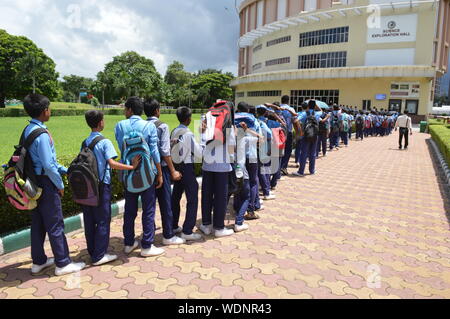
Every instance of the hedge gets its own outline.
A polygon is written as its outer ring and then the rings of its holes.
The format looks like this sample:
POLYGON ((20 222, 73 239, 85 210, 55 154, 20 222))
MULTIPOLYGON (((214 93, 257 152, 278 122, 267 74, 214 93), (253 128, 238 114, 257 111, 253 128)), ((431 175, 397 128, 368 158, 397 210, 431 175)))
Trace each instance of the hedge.
POLYGON ((433 125, 446 125, 446 122, 442 119, 429 119, 428 122, 428 126, 433 125))
POLYGON ((448 165, 450 166, 450 126, 438 125, 430 125, 429 128, 430 133, 434 141, 435 141, 439 148, 448 165))
MULTIPOLYGON (((83 109, 52 109, 52 116, 83 116, 87 110, 83 109)), ((0 117, 29 117, 23 109, 5 108, 0 110, 0 117)), ((106 109, 103 111, 105 115, 123 115, 123 108, 116 108, 114 109, 106 109)), ((176 109, 162 109, 160 114, 176 114, 176 109)), ((206 113, 208 109, 193 109, 193 113, 196 114, 206 113)))
MULTIPOLYGON (((3 235, 23 229, 31 225, 31 212, 25 211, 20 211, 16 209, 8 202, 2 182, 3 176, 3 170, 0 179, 0 234, 3 235)), ((62 200, 62 206, 64 217, 68 217, 78 215, 81 211, 81 207, 72 201, 72 194, 67 182, 67 177, 62 177, 65 185, 65 194, 62 200)), ((113 196, 112 201, 114 203, 124 198, 123 187, 120 181, 119 182, 117 171, 113 170, 112 177, 113 196)), ((201 164, 197 163, 195 168, 196 176, 201 176, 201 164)), ((69 166, 71 161, 70 159, 60 159, 59 161, 62 165, 69 166)))

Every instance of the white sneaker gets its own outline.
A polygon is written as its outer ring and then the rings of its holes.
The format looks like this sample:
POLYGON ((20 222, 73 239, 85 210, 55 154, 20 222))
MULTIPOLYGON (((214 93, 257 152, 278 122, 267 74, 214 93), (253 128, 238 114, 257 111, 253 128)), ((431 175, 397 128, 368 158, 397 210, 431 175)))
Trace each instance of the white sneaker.
POLYGON ((141 256, 144 257, 149 257, 161 255, 165 253, 165 250, 161 248, 155 247, 157 246, 152 245, 151 248, 147 249, 142 249, 141 252, 141 256))
POLYGON ((263 200, 266 200, 264 201, 268 200, 272 200, 276 199, 276 196, 272 194, 268 195, 270 196, 264 196, 263 200))
POLYGON ((181 238, 182 238, 187 241, 198 241, 202 239, 203 238, 200 234, 192 233, 191 235, 187 235, 183 233, 181 234, 181 238))
POLYGON ((139 242, 137 241, 135 241, 133 245, 134 246, 125 246, 124 251, 127 254, 129 254, 137 248, 139 247, 139 242))
POLYGON ((215 237, 223 237, 230 236, 234 234, 234 231, 231 229, 224 228, 220 230, 215 230, 215 237))
POLYGON ((201 224, 199 228, 201 232, 202 231, 205 235, 210 235, 212 233, 213 227, 212 225, 205 225, 201 224))
POLYGON ((234 230, 237 234, 237 232, 241 232, 249 229, 249 228, 248 224, 245 224, 245 223, 241 225, 236 225, 234 226, 234 230))
POLYGON ((98 266, 109 263, 110 262, 114 261, 119 257, 116 255, 105 254, 103 258, 97 262, 92 264, 95 266, 98 266))
POLYGON ((73 262, 62 268, 56 267, 55 271, 55 275, 58 276, 62 276, 67 274, 74 273, 78 272, 85 268, 85 266, 86 266, 84 262, 77 263, 73 263, 73 262))
POLYGON ((168 239, 163 238, 163 245, 167 245, 165 246, 172 245, 179 245, 184 244, 187 242, 184 239, 177 236, 173 236, 172 238, 168 239))
POLYGON ((42 265, 39 265, 33 264, 31 270, 32 275, 34 275, 38 274, 49 267, 52 267, 50 266, 54 265, 54 258, 48 258, 46 263, 42 265))
POLYGON ((182 233, 182 229, 183 231, 182 227, 179 227, 173 230, 174 234, 178 234, 182 233))
POLYGON ((255 210, 256 211, 261 211, 265 209, 264 205, 260 205, 260 208, 255 210))

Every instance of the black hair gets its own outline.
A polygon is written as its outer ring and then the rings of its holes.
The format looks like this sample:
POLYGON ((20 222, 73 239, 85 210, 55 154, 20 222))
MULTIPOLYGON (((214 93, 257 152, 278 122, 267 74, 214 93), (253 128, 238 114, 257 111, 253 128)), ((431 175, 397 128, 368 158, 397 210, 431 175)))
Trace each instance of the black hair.
POLYGON ((185 123, 192 115, 192 110, 189 108, 185 106, 184 106, 177 108, 176 115, 177 117, 179 122, 181 123, 185 123))
POLYGON ((333 107, 333 110, 338 111, 340 107, 339 106, 335 104, 333 107))
POLYGON ((301 106, 302 109, 305 110, 308 108, 308 103, 304 102, 303 102, 301 106))
POLYGON ((252 105, 248 105, 248 112, 251 114, 255 115, 256 113, 256 107, 252 105))
POLYGON ((144 102, 144 111, 148 118, 156 115, 157 110, 161 109, 160 108, 160 104, 156 99, 152 98, 148 99, 144 102))
POLYGON ((286 95, 281 98, 281 103, 284 104, 288 104, 290 100, 290 97, 286 95))
POLYGON ((24 108, 27 114, 32 118, 36 118, 40 116, 44 110, 48 109, 50 104, 50 103, 49 99, 45 96, 38 94, 30 94, 25 97, 23 102, 24 108))
POLYGON ((405 108, 404 113, 406 115, 410 114, 409 113, 408 109, 405 108))
POLYGON ((262 108, 257 108, 256 111, 259 117, 260 116, 264 116, 266 114, 267 110, 261 107, 262 108))
POLYGON ((245 102, 240 102, 237 107, 237 111, 239 112, 243 112, 248 113, 249 111, 249 105, 245 102))
POLYGON ((141 98, 137 97, 131 97, 126 101, 125 106, 127 109, 131 109, 134 115, 142 116, 144 110, 144 106, 142 101, 141 98))
POLYGON ((87 125, 91 128, 93 129, 98 127, 99 123, 103 120, 104 116, 103 112, 96 110, 90 110, 85 113, 85 117, 87 125))
POLYGON ((313 109, 313 111, 316 105, 316 101, 314 100, 310 100, 309 99, 308 104, 309 109, 313 109))

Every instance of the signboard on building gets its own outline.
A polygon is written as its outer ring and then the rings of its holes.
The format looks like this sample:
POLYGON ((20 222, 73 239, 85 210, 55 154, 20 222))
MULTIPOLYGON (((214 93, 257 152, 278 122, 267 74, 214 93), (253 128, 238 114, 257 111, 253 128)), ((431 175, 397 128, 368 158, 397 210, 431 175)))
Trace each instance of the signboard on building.
POLYGON ((367 43, 385 43, 408 42, 412 42, 416 41, 417 19, 417 14, 409 14, 405 15, 401 15, 383 16, 380 19, 380 28, 373 28, 375 27, 368 28, 367 35, 367 43))
POLYGON ((420 92, 420 84, 417 82, 392 82, 394 83, 391 83, 390 97, 405 98, 419 98, 420 92))
POLYGON ((386 94, 376 94, 375 99, 378 100, 383 101, 381 100, 386 100, 387 96, 386 94))

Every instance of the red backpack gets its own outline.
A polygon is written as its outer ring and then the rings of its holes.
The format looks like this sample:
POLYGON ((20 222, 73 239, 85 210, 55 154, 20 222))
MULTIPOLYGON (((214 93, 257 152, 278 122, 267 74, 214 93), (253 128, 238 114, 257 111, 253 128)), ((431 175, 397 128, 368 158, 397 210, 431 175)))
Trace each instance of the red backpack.
POLYGON ((226 130, 232 127, 232 116, 233 104, 230 102, 221 100, 215 103, 209 110, 206 116, 211 116, 215 118, 214 131, 214 136, 212 140, 208 141, 208 143, 215 141, 219 141, 224 144, 226 140, 226 130))
POLYGON ((273 143, 275 147, 279 149, 280 150, 284 150, 286 145, 287 137, 287 135, 285 129, 281 127, 277 128, 272 128, 273 143))

